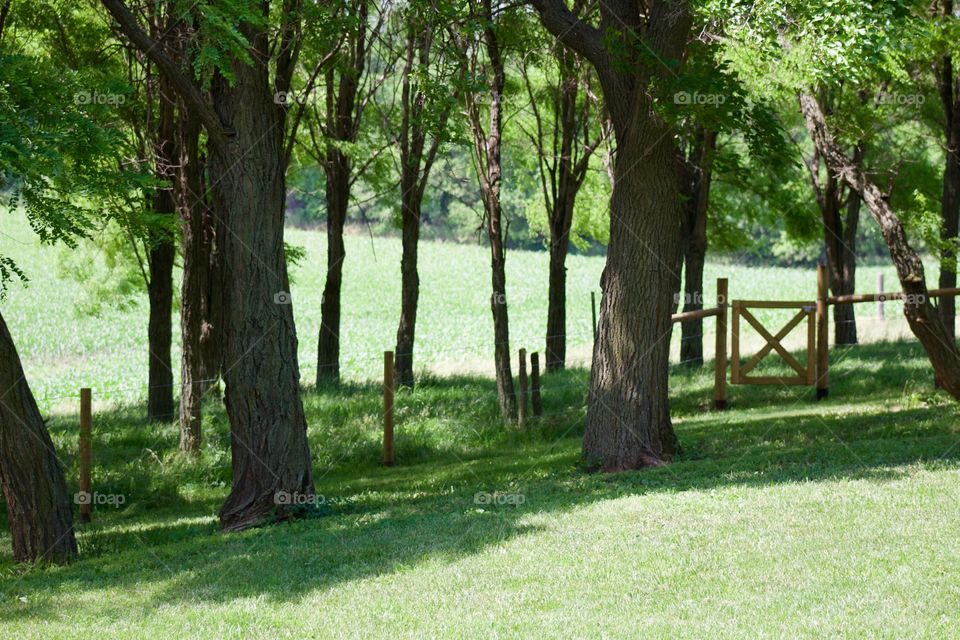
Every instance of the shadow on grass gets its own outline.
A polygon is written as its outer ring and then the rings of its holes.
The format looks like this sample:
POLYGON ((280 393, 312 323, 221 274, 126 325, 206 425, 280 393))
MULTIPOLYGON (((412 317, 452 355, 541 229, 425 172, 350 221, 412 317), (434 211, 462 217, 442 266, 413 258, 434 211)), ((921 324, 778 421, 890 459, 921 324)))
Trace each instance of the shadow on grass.
MULTIPOLYGON (((124 512, 97 512, 97 525, 79 528, 83 558, 66 568, 5 571, 0 619, 25 616, 56 620, 59 595, 112 588, 142 592, 142 614, 158 606, 195 601, 224 602, 243 597, 264 597, 277 602, 295 602, 314 591, 435 561, 456 562, 507 540, 539 531, 529 518, 538 513, 557 515, 597 502, 627 496, 852 478, 884 483, 912 473, 916 466, 956 466, 960 457, 956 406, 931 404, 933 397, 904 400, 904 384, 928 374, 911 345, 864 346, 836 363, 832 398, 819 404, 793 389, 739 387, 731 394, 734 408, 721 414, 698 411, 712 384, 712 369, 675 374, 672 383, 683 455, 670 466, 610 476, 577 473, 586 372, 572 371, 544 378, 545 419, 523 431, 499 426, 494 386, 491 380, 468 377, 425 380, 415 391, 398 394, 398 468, 378 467, 380 385, 346 385, 304 394, 317 470, 317 491, 332 507, 335 515, 232 534, 219 533, 214 514, 228 487, 216 485, 229 461, 210 455, 194 466, 176 464, 174 426, 153 430, 119 412, 113 419, 109 439, 118 449, 97 459, 112 474, 123 470, 197 489, 192 495, 156 505, 146 496, 124 512), (524 495, 523 504, 486 504, 493 493, 524 495), (131 454, 140 454, 149 441, 165 453, 136 457, 144 466, 128 466, 131 454), (10 603, 20 593, 29 594, 28 604, 10 603)), ((225 421, 215 411, 207 426, 213 446, 225 446, 225 421)), ((103 602, 98 613, 106 617, 135 616, 128 604, 103 602)), ((61 449, 67 426, 53 426, 61 449)))

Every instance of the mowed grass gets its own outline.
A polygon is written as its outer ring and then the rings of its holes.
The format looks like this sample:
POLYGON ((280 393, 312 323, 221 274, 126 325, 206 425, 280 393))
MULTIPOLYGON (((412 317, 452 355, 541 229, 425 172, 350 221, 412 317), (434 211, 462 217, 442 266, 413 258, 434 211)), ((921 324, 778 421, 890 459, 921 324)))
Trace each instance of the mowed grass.
MULTIPOLYGON (((374 382, 305 393, 318 493, 325 497, 320 517, 233 534, 219 533, 215 513, 229 486, 228 434, 222 409, 210 402, 204 451, 199 463, 178 458, 176 425, 147 426, 137 406, 97 414, 94 489, 126 497, 123 507, 96 507, 94 524, 79 526, 80 559, 68 567, 36 568, 11 565, 8 536, 0 536, 0 636, 13 638, 548 637, 957 637, 960 620, 960 558, 955 549, 960 520, 960 430, 957 406, 931 386, 929 368, 918 346, 910 343, 861 346, 837 355, 829 399, 816 403, 809 388, 731 387, 731 409, 721 414, 702 410, 712 391, 712 371, 675 368, 671 375, 672 410, 684 453, 670 466, 612 476, 583 474, 577 469, 587 373, 577 369, 544 378, 545 416, 524 430, 498 426, 493 382, 485 377, 425 378, 418 390, 398 395, 398 467, 379 466, 380 390, 374 382)), ((76 421, 66 415, 51 420, 52 435, 76 487, 76 421)))
MULTIPOLYGON (((41 247, 21 216, 0 212, 0 242, 3 254, 13 256, 31 279, 29 286, 12 285, 0 307, 19 348, 29 382, 43 409, 75 412, 79 387, 93 387, 95 402, 134 401, 146 397, 148 355, 146 341, 148 307, 144 293, 132 299, 128 309, 105 307, 98 317, 78 315, 77 304, 86 295, 77 283, 61 274, 59 248, 41 247)), ((421 286, 415 362, 418 372, 492 374, 493 332, 490 308, 490 263, 487 245, 422 242, 419 254, 421 286)), ((350 235, 346 241, 341 336, 341 369, 346 379, 358 381, 376 380, 382 373, 382 351, 394 348, 400 305, 400 239, 350 235)), ((316 375, 317 338, 326 266, 326 242, 324 232, 287 229, 286 241, 306 249, 306 258, 293 269, 292 297, 299 342, 299 360, 303 382, 311 385, 316 375)), ((512 350, 543 351, 547 306, 547 253, 510 250, 507 257, 507 282, 512 350)), ((705 278, 705 299, 714 300, 716 277, 728 277, 732 299, 814 299, 817 279, 814 270, 745 266, 744 260, 732 257, 708 263, 705 278)), ((604 257, 571 255, 568 260, 567 330, 570 360, 575 364, 588 365, 592 338, 590 291, 598 292, 604 257)), ((862 309, 861 331, 882 328, 877 337, 890 337, 886 325, 902 328, 903 320, 895 303, 887 303, 887 323, 877 322, 869 304, 862 309)), ((896 281, 892 268, 861 267, 858 273, 858 292, 874 291, 877 274, 883 272, 889 289, 896 281)), ((790 317, 786 312, 755 311, 764 322, 783 323, 790 317)), ((174 317, 174 376, 179 379, 179 330, 174 317)), ((705 322, 707 352, 712 354, 713 320, 705 322)), ((104 263, 105 258, 95 250, 88 250, 90 262, 104 263)), ((105 268, 94 269, 94 279, 109 279, 105 268)), ((679 348, 679 328, 673 339, 675 357, 679 348)), ((931 269, 928 276, 933 282, 937 271, 931 269)))

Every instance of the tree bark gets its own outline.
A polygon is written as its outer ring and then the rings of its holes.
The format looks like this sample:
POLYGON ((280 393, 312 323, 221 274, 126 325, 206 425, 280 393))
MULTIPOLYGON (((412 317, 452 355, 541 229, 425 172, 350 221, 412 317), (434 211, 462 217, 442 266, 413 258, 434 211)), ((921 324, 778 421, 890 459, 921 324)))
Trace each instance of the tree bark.
MULTIPOLYGON (((958 233, 958 223, 960 223, 960 76, 955 75, 951 56, 945 56, 938 70, 937 83, 944 112, 945 158, 941 204, 941 216, 942 220, 941 237, 943 244, 940 257, 941 265, 939 279, 939 288, 955 288, 957 284, 956 268, 958 233)), ((956 309, 955 297, 945 296, 939 299, 939 313, 950 339, 955 341, 956 309)), ((946 1, 943 6, 944 15, 956 17, 952 1, 946 1)))
POLYGON ((506 288, 504 235, 501 201, 502 166, 501 162, 503 93, 505 84, 505 71, 500 42, 496 33, 490 0, 481 0, 476 9, 482 21, 483 46, 487 57, 485 72, 490 103, 488 117, 488 130, 485 134, 481 119, 477 96, 468 92, 466 97, 468 118, 474 142, 475 161, 484 209, 484 218, 491 254, 491 276, 492 292, 490 300, 494 326, 494 361, 498 401, 503 421, 508 424, 516 419, 517 401, 512 378, 509 339, 509 319, 506 288))
POLYGON ((566 362, 567 329, 566 316, 566 258, 569 251, 569 235, 574 204, 569 198, 558 198, 554 204, 550 219, 549 265, 548 282, 548 306, 546 336, 546 369, 547 373, 564 370, 566 362))
MULTIPOLYGON (((291 301, 283 296, 290 291, 283 245, 285 198, 285 167, 278 160, 284 152, 284 108, 274 103, 265 64, 248 65, 238 61, 231 65, 237 81, 229 83, 219 75, 211 88, 217 112, 236 133, 228 148, 213 147, 208 166, 216 202, 214 210, 227 212, 226 226, 231 231, 224 236, 226 336, 224 354, 225 401, 231 425, 233 482, 230 494, 220 511, 221 524, 225 530, 239 530, 263 522, 275 512, 282 517, 284 508, 275 501, 277 492, 312 496, 314 489, 305 418, 300 395, 296 334, 291 301)), ((267 50, 266 34, 258 31, 248 36, 256 50, 267 50)))
MULTIPOLYGON (((149 311, 148 332, 149 360, 148 375, 148 421, 163 421, 172 419, 175 413, 173 395, 173 378, 171 354, 172 340, 172 307, 173 289, 172 274, 176 251, 171 230, 165 228, 152 234, 148 260, 150 275, 148 286, 149 311)), ((172 101, 172 91, 161 92, 155 151, 156 173, 158 180, 173 181, 173 169, 178 154, 174 137, 176 129, 174 105, 172 101)), ((173 218, 176 214, 176 204, 172 185, 160 188, 155 194, 152 209, 157 215, 173 218)))
POLYGON ((562 0, 531 0, 545 26, 569 47, 590 61, 597 70, 616 137, 610 235, 606 264, 601 282, 603 293, 594 352, 582 455, 591 468, 613 472, 669 462, 679 449, 670 419, 668 388, 669 342, 678 276, 675 270, 681 257, 683 168, 673 128, 654 112, 649 84, 667 70, 641 56, 628 65, 618 51, 636 51, 632 43, 639 39, 658 61, 682 62, 692 20, 687 1, 654 2, 642 17, 636 3, 601 3, 601 28, 594 27, 574 17, 562 0), (616 55, 610 51, 614 45, 621 44, 616 55))
MULTIPOLYGON (((703 130, 698 134, 693 161, 691 194, 687 204, 687 221, 685 227, 684 252, 684 303, 683 312, 703 309, 703 275, 708 244, 707 233, 707 219, 712 172, 712 161, 717 135, 715 131, 703 130)), ((703 366, 703 319, 687 320, 681 323, 681 339, 680 362, 690 366, 703 366)))
POLYGON ((327 271, 321 306, 321 325, 318 341, 318 358, 316 382, 318 386, 328 382, 338 382, 340 377, 339 359, 341 312, 342 269, 346 255, 343 235, 350 192, 350 161, 340 150, 331 150, 324 168, 326 176, 327 232, 327 271))
POLYGON ((312 496, 314 490, 305 419, 300 395, 296 337, 283 244, 286 169, 291 144, 285 139, 287 106, 274 101, 275 92, 287 91, 297 62, 300 15, 286 3, 274 24, 269 18, 270 3, 261 5, 263 21, 243 21, 238 27, 254 54, 249 61, 237 55, 223 62, 230 65, 231 80, 214 71, 208 99, 163 48, 141 29, 137 19, 120 0, 101 0, 131 42, 152 59, 207 131, 213 211, 225 215, 223 243, 225 331, 223 349, 226 410, 230 421, 233 477, 231 491, 219 514, 224 530, 238 530, 295 515, 276 499, 279 492, 312 496), (267 29, 277 23, 280 29, 267 29))
POLYGON ((401 280, 401 311, 397 334, 395 369, 395 377, 397 384, 410 388, 414 386, 413 358, 419 294, 418 247, 420 228, 420 199, 410 196, 418 189, 409 176, 404 176, 401 180, 402 197, 401 202, 402 236, 401 280))
POLYGON ((825 159, 829 168, 857 192, 878 224, 896 267, 905 298, 903 303, 904 313, 913 332, 924 347, 939 382, 955 399, 960 399, 960 353, 930 300, 921 259, 909 244, 903 226, 891 208, 888 200, 876 185, 865 174, 862 165, 856 164, 841 151, 831 134, 822 111, 816 100, 808 94, 800 94, 800 107, 812 140, 825 159))
POLYGON ((180 122, 180 166, 178 172, 178 203, 181 221, 183 256, 183 269, 181 289, 181 344, 180 450, 191 455, 199 455, 202 438, 202 398, 207 387, 205 381, 213 372, 207 371, 204 340, 213 341, 213 334, 222 328, 218 325, 214 328, 210 323, 205 294, 210 288, 212 246, 209 223, 211 217, 204 188, 199 147, 200 123, 182 108, 180 122))
POLYGON ((0 482, 6 503, 14 558, 15 562, 41 562, 66 563, 78 554, 73 527, 71 504, 63 472, 47 430, 26 379, 11 335, 4 320, 0 314, 0 482))

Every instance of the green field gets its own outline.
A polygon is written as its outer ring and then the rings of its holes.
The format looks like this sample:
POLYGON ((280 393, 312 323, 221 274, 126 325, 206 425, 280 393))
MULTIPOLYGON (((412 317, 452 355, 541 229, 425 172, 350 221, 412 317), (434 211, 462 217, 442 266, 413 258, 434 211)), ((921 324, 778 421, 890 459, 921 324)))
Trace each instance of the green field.
MULTIPOLYGON (((135 400, 145 384, 144 305, 94 318, 75 316, 76 288, 57 276, 55 251, 15 243, 13 251, 34 280, 29 288, 14 287, 1 307, 23 355, 29 381, 38 394, 72 490, 78 485, 75 388, 90 384, 106 402, 97 407, 94 430, 94 491, 124 501, 95 507, 93 524, 78 527, 81 558, 67 567, 13 566, 6 523, 0 524, 0 638, 596 637, 960 637, 960 557, 955 551, 960 522, 960 413, 946 395, 932 389, 929 365, 915 341, 883 342, 832 351, 831 396, 819 404, 806 387, 730 387, 730 411, 706 412, 713 385, 712 367, 693 371, 677 365, 671 373, 673 413, 684 453, 668 467, 609 476, 584 474, 577 468, 588 378, 582 367, 547 376, 543 380, 545 415, 524 430, 501 427, 493 380, 469 369, 488 357, 492 333, 487 306, 487 257, 483 247, 425 243, 421 251, 424 290, 418 349, 431 366, 414 392, 401 391, 397 401, 397 468, 380 467, 380 351, 390 348, 398 309, 398 241, 354 236, 348 242, 343 346, 349 379, 341 388, 304 391, 319 505, 310 519, 232 534, 220 533, 215 515, 230 485, 229 431, 220 402, 207 403, 204 447, 198 462, 178 456, 176 424, 149 425, 135 400)), ((508 257, 513 347, 540 348, 544 311, 545 254, 513 252, 508 257)), ((293 285, 304 381, 310 381, 324 260, 321 233, 291 230, 289 239, 309 250, 293 285)), ((734 298, 812 298, 814 277, 802 270, 752 268, 729 262, 709 265, 708 278, 727 276, 734 298)), ((570 258, 571 330, 576 346, 590 343, 589 295, 603 262, 599 257, 570 258)), ((878 270, 864 268, 861 290, 870 290, 878 270)), ((888 304, 888 324, 897 325, 895 305, 888 304)), ((23 228, 2 229, 24 241, 23 228)))
MULTIPOLYGON (((58 248, 40 247, 21 218, 0 215, 0 231, 4 253, 14 256, 32 280, 27 288, 14 283, 1 307, 21 354, 29 381, 43 408, 70 410, 80 387, 93 387, 96 401, 132 401, 145 397, 148 356, 146 346, 147 310, 145 294, 135 298, 131 309, 103 309, 100 316, 78 315, 77 306, 87 295, 75 282, 60 275, 58 248)), ((417 371, 444 374, 465 372, 492 375, 493 328, 489 305, 490 278, 489 253, 485 246, 424 242, 420 249, 421 292, 417 329, 416 362, 417 371)), ((400 240, 351 234, 346 240, 341 341, 341 368, 346 378, 360 381, 382 376, 382 351, 394 348, 400 304, 400 240)), ((306 385, 315 381, 317 340, 326 261, 326 244, 323 232, 289 229, 286 241, 306 249, 306 258, 293 271, 291 291, 298 333, 301 376, 306 385)), ((547 303, 547 256, 545 252, 511 251, 507 259, 508 296, 512 349, 543 350, 547 303)), ((716 277, 728 277, 732 299, 814 299, 817 275, 812 270, 745 266, 743 260, 733 257, 706 265, 705 300, 714 299, 716 277)), ((568 348, 573 362, 588 365, 591 336, 590 290, 598 292, 603 257, 570 256, 568 263, 568 348)), ((884 338, 905 325, 894 303, 887 303, 887 323, 877 323, 872 306, 865 308, 860 330, 884 338)), ((863 267, 858 271, 858 292, 874 292, 878 273, 884 272, 888 289, 897 282, 893 268, 863 267)), ((705 325, 708 353, 712 351, 713 321, 705 325)), ((770 312, 759 316, 772 321, 789 316, 770 312)), ((679 330, 674 340, 674 352, 678 349, 679 330)), ((175 344, 173 363, 180 362, 175 344)))

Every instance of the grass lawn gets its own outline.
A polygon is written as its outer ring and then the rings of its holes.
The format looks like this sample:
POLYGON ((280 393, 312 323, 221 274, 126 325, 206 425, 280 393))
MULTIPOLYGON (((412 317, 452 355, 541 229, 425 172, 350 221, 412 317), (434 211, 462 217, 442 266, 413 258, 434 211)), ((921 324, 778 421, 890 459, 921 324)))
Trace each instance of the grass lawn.
MULTIPOLYGON (((316 518, 228 535, 218 532, 215 514, 229 483, 228 437, 222 410, 205 418, 206 442, 201 461, 189 463, 176 456, 176 425, 147 426, 134 406, 96 415, 94 490, 124 496, 123 507, 96 507, 93 524, 79 527, 81 559, 66 568, 13 567, 8 535, 0 535, 0 638, 602 637, 955 637, 960 635, 960 507, 960 429, 957 406, 931 388, 929 367, 916 343, 867 345, 836 354, 830 398, 817 404, 807 388, 731 387, 731 410, 721 414, 701 411, 711 392, 712 370, 671 373, 675 422, 685 453, 668 467, 610 476, 582 474, 577 467, 587 373, 578 369, 544 378, 545 418, 523 432, 498 426, 493 382, 485 377, 425 378, 417 391, 398 396, 398 467, 378 467, 379 389, 375 383, 354 383, 305 395, 318 491, 326 501, 316 518)), ((76 421, 69 414, 51 419, 51 432, 76 487, 76 421)))

